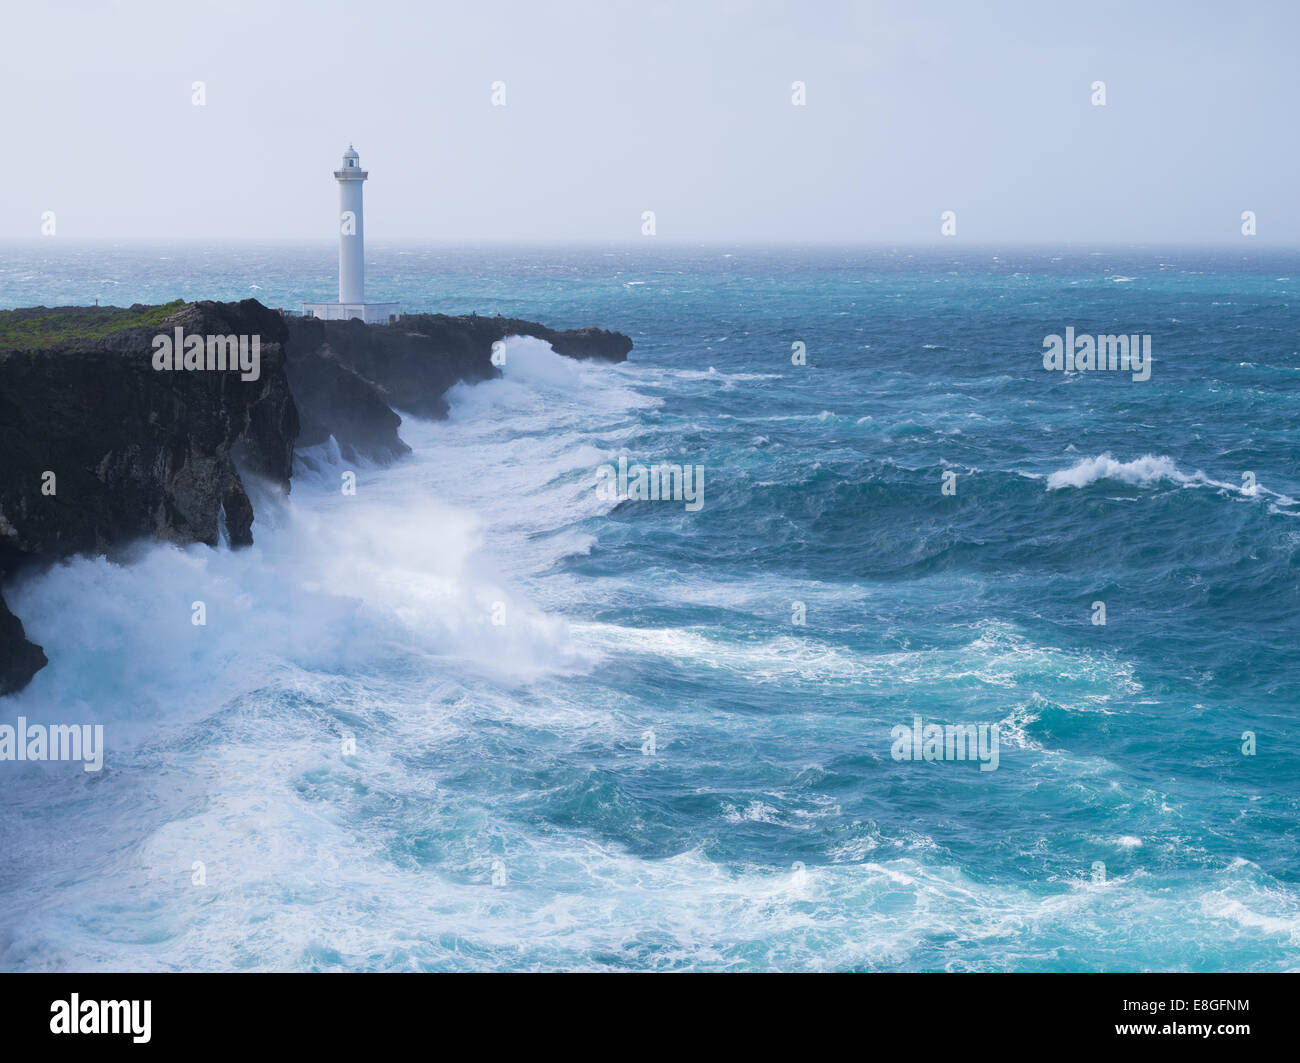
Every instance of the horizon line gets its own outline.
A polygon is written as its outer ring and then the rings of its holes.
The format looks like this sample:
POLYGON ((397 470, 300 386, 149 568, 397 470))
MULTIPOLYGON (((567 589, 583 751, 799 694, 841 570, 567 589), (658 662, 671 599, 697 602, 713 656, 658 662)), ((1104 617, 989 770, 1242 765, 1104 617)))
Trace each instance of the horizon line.
MULTIPOLYGON (((367 247, 439 247, 461 249, 549 249, 558 248, 647 249, 659 245, 673 248, 870 249, 950 249, 954 250, 1013 249, 1062 250, 1074 248, 1107 249, 1216 249, 1262 247, 1300 251, 1300 242, 1249 237, 1221 240, 1174 240, 1158 239, 1133 241, 1101 240, 961 240, 946 238, 926 240, 821 240, 772 239, 768 240, 688 239, 660 237, 624 238, 528 239, 419 237, 379 238, 369 237, 367 247)), ((252 236, 190 237, 116 237, 112 236, 0 237, 0 246, 24 247, 70 245, 149 247, 257 246, 337 247, 337 241, 327 237, 256 237, 252 236)))

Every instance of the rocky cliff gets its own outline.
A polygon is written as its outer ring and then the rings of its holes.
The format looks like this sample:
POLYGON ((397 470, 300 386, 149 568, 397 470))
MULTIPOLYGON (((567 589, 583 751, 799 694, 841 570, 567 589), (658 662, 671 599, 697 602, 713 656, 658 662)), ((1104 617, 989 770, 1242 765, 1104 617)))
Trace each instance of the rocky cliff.
POLYGON ((533 336, 549 342, 557 353, 575 358, 625 362, 633 342, 624 334, 597 329, 556 331, 534 322, 502 317, 407 315, 394 325, 366 325, 359 321, 324 321, 313 318, 289 318, 289 379, 303 419, 301 447, 321 443, 332 434, 347 458, 354 454, 382 460, 407 451, 396 432, 401 420, 392 410, 393 406, 420 417, 439 418, 447 415, 446 391, 457 382, 474 382, 500 375, 491 360, 493 343, 511 336, 533 336))
MULTIPOLYGON (((285 326, 281 316, 250 300, 237 304, 205 303, 182 305, 159 320, 147 320, 149 308, 133 307, 122 315, 123 327, 103 333, 92 324, 102 308, 59 308, 46 314, 17 310, 0 326, 0 338, 27 331, 20 349, 0 349, 0 579, 25 563, 81 553, 100 553, 139 536, 217 545, 223 523, 232 546, 252 543, 253 510, 236 463, 237 450, 246 468, 288 486, 298 422, 284 369, 285 326), (260 339, 258 380, 244 380, 238 372, 155 371, 152 338, 180 327, 186 335, 257 335, 260 339), (56 322, 58 330, 39 328, 41 323, 56 322)), ((20 622, 0 605, 0 694, 21 687, 44 662, 44 655, 24 639, 20 622)))
MULTIPOLYGON (((413 315, 385 327, 282 316, 253 300, 127 308, 39 308, 0 312, 0 582, 22 566, 80 553, 101 553, 143 536, 181 543, 219 544, 223 527, 231 547, 251 544, 254 512, 242 479, 252 473, 289 488, 295 448, 335 439, 346 457, 388 461, 406 452, 395 407, 426 417, 446 416, 445 391, 457 382, 483 380, 499 373, 491 361, 492 343, 512 335, 536 335, 567 356, 624 361, 633 343, 621 334, 592 329, 561 332, 518 319, 413 315), (154 337, 181 328, 183 336, 259 336, 259 374, 251 380, 237 369, 159 371, 154 364, 154 337)), ((0 596, 0 695, 22 688, 47 661, 0 596)))

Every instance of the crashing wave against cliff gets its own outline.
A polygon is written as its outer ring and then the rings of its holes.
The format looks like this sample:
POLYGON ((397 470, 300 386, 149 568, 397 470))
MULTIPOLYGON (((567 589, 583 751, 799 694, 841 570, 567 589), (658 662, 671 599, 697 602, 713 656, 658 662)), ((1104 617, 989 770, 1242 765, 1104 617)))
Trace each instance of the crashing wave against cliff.
MULTIPOLYGON (((34 308, 0 313, 0 582, 22 567, 80 553, 103 554, 139 537, 217 546, 224 536, 232 547, 251 544, 254 513, 243 479, 253 474, 289 490, 294 450, 335 439, 344 457, 388 461, 407 452, 395 407, 427 418, 447 415, 445 393, 452 385, 499 376, 492 351, 511 336, 536 336, 567 357, 624 361, 633 344, 624 334, 595 329, 556 331, 532 322, 497 317, 409 315, 390 326, 283 316, 251 299, 237 303, 205 302, 125 309, 93 307, 34 308), (261 368, 255 380, 238 371, 157 372, 153 361, 155 336, 177 329, 190 336, 258 336, 261 368)), ((21 689, 48 662, 0 597, 0 696, 21 689)))

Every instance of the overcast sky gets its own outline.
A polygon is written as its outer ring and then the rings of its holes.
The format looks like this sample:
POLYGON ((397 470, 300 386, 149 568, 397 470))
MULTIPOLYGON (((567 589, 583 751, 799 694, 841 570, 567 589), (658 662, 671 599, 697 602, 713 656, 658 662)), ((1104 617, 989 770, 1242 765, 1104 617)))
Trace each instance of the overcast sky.
POLYGON ((904 0, 686 0, 682 2, 542 0, 231 2, 5 2, 0 12, 0 240, 39 237, 42 211, 55 211, 59 238, 333 239, 338 202, 332 171, 350 141, 367 167, 366 230, 371 240, 637 241, 646 209, 656 212, 658 239, 699 242, 936 242, 943 210, 956 211, 958 242, 1230 242, 1240 240, 1241 211, 1255 211, 1260 241, 1300 245, 1300 62, 1300 2, 904 0), (793 81, 806 82, 806 106, 791 105, 793 81), (1106 106, 1092 105, 1094 81, 1105 81, 1106 106), (192 104, 194 81, 206 82, 206 105, 192 104), (491 104, 495 81, 505 82, 506 106, 491 104))

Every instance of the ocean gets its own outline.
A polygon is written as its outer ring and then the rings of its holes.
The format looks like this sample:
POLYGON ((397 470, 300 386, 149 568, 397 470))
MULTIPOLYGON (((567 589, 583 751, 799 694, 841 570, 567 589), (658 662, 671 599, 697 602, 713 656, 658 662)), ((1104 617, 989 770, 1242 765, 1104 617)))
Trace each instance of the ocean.
MULTIPOLYGON (((627 248, 369 247, 367 293, 417 311, 514 315, 556 327, 617 328, 636 342, 626 365, 570 361, 535 339, 509 340, 503 378, 452 390, 447 421, 404 420, 410 456, 388 467, 349 464, 329 445, 301 454, 289 499, 253 484, 256 545, 244 551, 139 543, 125 559, 81 558, 21 574, 5 596, 52 662, 22 694, 0 699, 0 721, 103 723, 106 765, 5 763, 0 796, 0 968, 8 970, 1266 970, 1300 968, 1300 465, 1299 253, 1190 248, 776 248, 654 245, 627 248), (1044 369, 1044 338, 1067 331, 1151 336, 1150 376, 1044 369), (620 460, 701 467, 704 504, 609 499, 596 491, 597 468, 620 460), (917 719, 998 728, 998 763, 897 758, 917 719)), ((73 245, 59 239, 0 252, 0 307, 255 297, 275 308, 333 296, 334 247, 73 245)))

